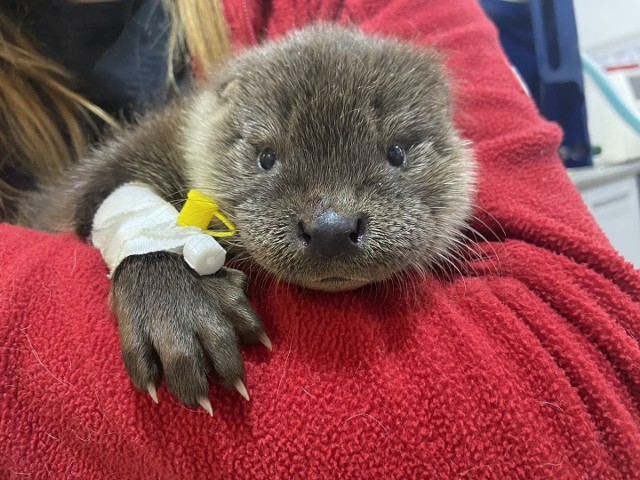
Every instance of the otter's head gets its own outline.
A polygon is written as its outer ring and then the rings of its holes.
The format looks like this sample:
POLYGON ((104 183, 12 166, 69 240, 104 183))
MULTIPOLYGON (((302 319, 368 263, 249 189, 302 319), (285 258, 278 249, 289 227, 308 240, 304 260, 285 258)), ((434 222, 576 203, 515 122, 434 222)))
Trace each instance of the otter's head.
POLYGON ((215 77, 212 83, 194 98, 184 138, 192 185, 217 200, 239 228, 235 241, 265 270, 286 281, 319 290, 344 290, 383 280, 409 269, 428 270, 454 247, 470 214, 473 195, 473 164, 471 155, 453 125, 449 93, 442 66, 432 52, 392 40, 369 37, 355 31, 321 25, 298 32, 277 43, 271 43, 245 52, 215 77))

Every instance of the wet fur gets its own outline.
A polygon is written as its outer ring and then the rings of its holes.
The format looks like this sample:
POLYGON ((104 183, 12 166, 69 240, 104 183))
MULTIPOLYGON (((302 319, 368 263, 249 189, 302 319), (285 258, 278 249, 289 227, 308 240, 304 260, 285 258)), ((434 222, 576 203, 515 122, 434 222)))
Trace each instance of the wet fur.
MULTIPOLYGON (((238 234, 225 247, 244 258, 249 258, 274 277, 310 288, 343 290, 386 279, 409 270, 427 271, 453 252, 472 210, 474 186, 472 154, 453 126, 449 89, 441 62, 434 52, 396 41, 366 36, 354 30, 319 25, 293 34, 278 43, 271 43, 245 52, 220 71, 201 89, 116 136, 70 172, 64 184, 47 187, 22 210, 22 223, 45 230, 73 230, 84 239, 90 235, 94 213, 102 201, 118 186, 129 181, 145 182, 179 207, 188 190, 195 188, 216 199, 238 228, 238 234), (361 215, 367 222, 366 236, 357 254, 323 261, 306 254, 298 238, 297 223, 329 208, 343 215, 361 215), (385 158, 388 146, 402 144, 408 156, 405 166, 392 167, 385 158), (256 160, 264 146, 275 149, 279 157, 274 169, 263 171, 256 160), (328 277, 344 277, 347 281, 336 283, 323 281, 328 277)), ((263 331, 239 284, 242 273, 226 269, 211 277, 197 277, 178 256, 163 253, 129 258, 114 273, 111 302, 118 317, 125 363, 135 384, 144 391, 150 383, 158 386, 163 374, 171 391, 183 401, 192 405, 207 394, 206 374, 215 374, 224 385, 231 386, 245 374, 236 343, 256 343, 263 331)))

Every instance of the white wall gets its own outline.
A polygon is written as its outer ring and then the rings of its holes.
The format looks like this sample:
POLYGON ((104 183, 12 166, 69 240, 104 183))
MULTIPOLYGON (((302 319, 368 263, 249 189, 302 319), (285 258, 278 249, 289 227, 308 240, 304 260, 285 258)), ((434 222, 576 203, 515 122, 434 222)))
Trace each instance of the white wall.
POLYGON ((635 35, 640 36, 640 0, 573 0, 580 44, 581 49, 588 51, 590 48, 614 41, 630 37, 635 35))

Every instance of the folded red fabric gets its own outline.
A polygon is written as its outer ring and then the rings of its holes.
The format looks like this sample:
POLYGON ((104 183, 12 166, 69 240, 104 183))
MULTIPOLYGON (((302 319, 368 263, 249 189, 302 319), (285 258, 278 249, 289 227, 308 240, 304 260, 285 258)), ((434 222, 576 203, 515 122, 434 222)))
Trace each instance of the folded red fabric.
POLYGON ((275 36, 319 18, 355 23, 368 31, 394 35, 441 49, 456 80, 457 121, 465 136, 474 142, 481 171, 476 227, 487 240, 479 242, 485 258, 471 261, 462 274, 446 280, 416 278, 414 282, 335 294, 313 292, 273 282, 255 282, 250 293, 275 348, 271 354, 261 346, 244 349, 251 402, 212 385, 213 416, 181 406, 162 388, 159 406, 132 388, 121 360, 116 321, 107 311, 109 282, 99 253, 69 234, 56 236, 5 225, 0 226, 0 473, 2 478, 412 478, 640 478, 640 275, 614 251, 587 211, 557 158, 559 130, 541 119, 515 79, 498 45, 496 33, 475 3, 464 0, 320 1, 276 0, 268 5, 255 0, 228 0, 225 10, 237 45, 254 43, 264 31, 275 36))

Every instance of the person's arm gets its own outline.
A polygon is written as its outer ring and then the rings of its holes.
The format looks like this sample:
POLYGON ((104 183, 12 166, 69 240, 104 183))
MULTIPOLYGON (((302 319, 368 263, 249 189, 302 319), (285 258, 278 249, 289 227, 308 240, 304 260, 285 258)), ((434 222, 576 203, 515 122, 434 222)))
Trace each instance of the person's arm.
POLYGON ((354 22, 367 31, 396 36, 439 49, 445 56, 452 80, 457 107, 456 122, 465 137, 472 141, 479 166, 479 190, 476 228, 487 238, 495 236, 502 240, 519 240, 568 257, 576 262, 585 264, 619 284, 630 293, 640 296, 640 283, 622 259, 615 254, 610 244, 593 219, 567 174, 558 154, 562 133, 556 125, 544 120, 538 112, 533 101, 523 91, 500 46, 497 32, 477 2, 468 0, 428 1, 394 0, 390 2, 371 2, 364 0, 347 0, 342 7, 340 21, 354 22))

